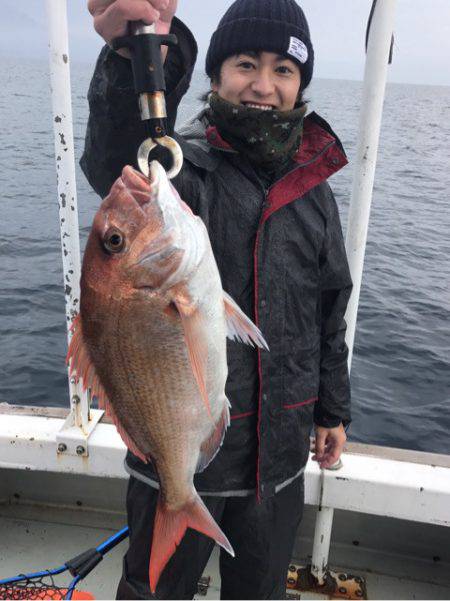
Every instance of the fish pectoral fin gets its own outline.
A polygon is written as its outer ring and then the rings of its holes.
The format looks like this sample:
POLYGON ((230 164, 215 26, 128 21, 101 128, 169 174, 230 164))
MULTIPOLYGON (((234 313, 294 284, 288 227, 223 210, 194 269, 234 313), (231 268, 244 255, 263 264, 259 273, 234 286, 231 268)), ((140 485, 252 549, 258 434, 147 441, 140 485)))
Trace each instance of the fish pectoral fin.
POLYGON ((214 428, 214 429, 209 438, 208 438, 201 444, 199 458, 196 469, 196 473, 202 472, 212 461, 220 449, 222 445, 226 431, 230 423, 230 405, 228 399, 226 399, 225 405, 222 413, 214 428))
POLYGON ((109 400, 91 359, 90 358, 88 349, 83 337, 83 332, 81 315, 79 313, 75 318, 70 329, 72 336, 66 358, 66 362, 69 367, 69 372, 77 381, 81 378, 83 391, 90 389, 92 397, 97 397, 99 408, 105 410, 105 414, 112 419, 123 441, 129 450, 140 459, 146 463, 149 461, 144 454, 140 451, 119 420, 109 400))
POLYGON ((81 377, 82 383, 82 387, 85 392, 90 387, 92 395, 99 399, 99 404, 103 403, 104 391, 89 355, 88 349, 84 340, 81 316, 79 313, 74 319, 70 329, 72 336, 66 358, 66 363, 69 367, 69 372, 78 382, 81 377))
POLYGON ((174 302, 180 315, 183 327, 186 344, 193 373, 197 383, 200 393, 209 415, 212 417, 211 410, 206 387, 208 352, 207 343, 206 327, 200 311, 195 305, 187 303, 185 298, 181 299, 174 299, 174 302))
POLYGON ((227 330, 227 337, 233 340, 238 340, 246 344, 270 350, 260 330, 243 312, 232 298, 225 292, 225 291, 223 292, 227 330))

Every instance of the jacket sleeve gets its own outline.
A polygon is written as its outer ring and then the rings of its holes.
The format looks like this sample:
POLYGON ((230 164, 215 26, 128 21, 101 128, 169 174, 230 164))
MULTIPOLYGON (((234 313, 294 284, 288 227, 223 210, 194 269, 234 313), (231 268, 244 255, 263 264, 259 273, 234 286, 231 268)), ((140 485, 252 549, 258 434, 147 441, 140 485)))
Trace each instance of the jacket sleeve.
MULTIPOLYGON (((137 168, 137 150, 142 141, 147 135, 138 110, 138 101, 134 88, 131 61, 120 56, 109 47, 105 45, 99 56, 88 92, 89 116, 85 140, 85 149, 80 161, 81 167, 93 189, 103 197, 108 193, 113 183, 119 176, 124 166, 128 164, 137 168)), ((178 45, 169 49, 164 66, 166 82, 166 101, 169 133, 173 134, 179 102, 189 87, 197 55, 197 45, 189 29, 175 17, 172 22, 171 32, 177 35, 178 45)))
POLYGON ((347 363, 348 353, 348 348, 345 342, 346 326, 344 318, 352 288, 351 280, 337 205, 330 188, 326 183, 327 205, 329 209, 326 226, 325 242, 322 251, 320 265, 321 297, 321 350, 319 398, 314 411, 314 420, 317 425, 328 427, 336 427, 342 422, 346 427, 351 421, 350 404, 351 397, 349 376, 347 363))

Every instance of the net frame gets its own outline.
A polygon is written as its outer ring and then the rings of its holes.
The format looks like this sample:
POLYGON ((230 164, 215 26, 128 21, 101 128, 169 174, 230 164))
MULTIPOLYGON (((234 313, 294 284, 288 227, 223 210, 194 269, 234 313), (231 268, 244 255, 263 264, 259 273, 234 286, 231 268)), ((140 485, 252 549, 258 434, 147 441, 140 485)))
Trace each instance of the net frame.
POLYGON ((68 599, 77 598, 77 592, 75 588, 80 581, 91 572, 107 553, 122 541, 129 536, 129 527, 124 527, 95 548, 90 549, 68 561, 58 568, 26 574, 20 574, 11 578, 0 580, 0 601, 7 599, 68 599), (60 586, 55 583, 54 577, 67 571, 73 576, 69 585, 60 586))

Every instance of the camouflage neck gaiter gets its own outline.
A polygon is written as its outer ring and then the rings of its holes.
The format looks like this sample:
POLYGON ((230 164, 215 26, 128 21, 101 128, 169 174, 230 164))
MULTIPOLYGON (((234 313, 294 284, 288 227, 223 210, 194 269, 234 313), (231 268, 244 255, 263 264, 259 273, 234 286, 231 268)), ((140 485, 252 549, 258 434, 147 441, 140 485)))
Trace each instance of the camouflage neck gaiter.
POLYGON ((303 130, 303 121, 307 108, 306 103, 290 111, 265 110, 252 108, 242 105, 235 105, 221 98, 215 91, 209 95, 209 103, 208 118, 212 125, 216 126, 222 138, 231 145, 233 149, 244 154, 254 166, 265 169, 272 173, 283 167, 296 154, 301 142, 303 130))

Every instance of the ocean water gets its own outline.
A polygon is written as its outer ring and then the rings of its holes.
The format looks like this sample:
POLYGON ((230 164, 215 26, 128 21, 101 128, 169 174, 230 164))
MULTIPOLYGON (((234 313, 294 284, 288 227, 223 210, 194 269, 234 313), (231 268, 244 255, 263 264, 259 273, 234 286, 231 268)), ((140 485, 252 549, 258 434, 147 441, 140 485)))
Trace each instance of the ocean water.
MULTIPOLYGON (((389 84, 387 90, 352 370, 353 420, 349 433, 350 440, 450 454, 450 290, 450 197, 450 87, 438 87, 389 84)), ((49 77, 47 63, 1 60, 0 114, 1 130, 0 161, 0 402, 56 406, 69 405, 65 365, 66 341, 62 268, 60 247, 49 77)), ((330 179, 340 208, 344 232, 346 227, 362 85, 358 82, 318 79, 308 91, 309 106, 327 119, 342 140, 351 164, 330 179)), ((93 65, 72 65, 72 83, 75 147, 77 160, 81 156, 88 111, 86 96, 93 65)), ((81 170, 77 168, 78 200, 82 249, 100 199, 90 190, 81 170)), ((199 95, 207 89, 207 80, 198 72, 178 116, 181 123, 199 107, 199 95)))

